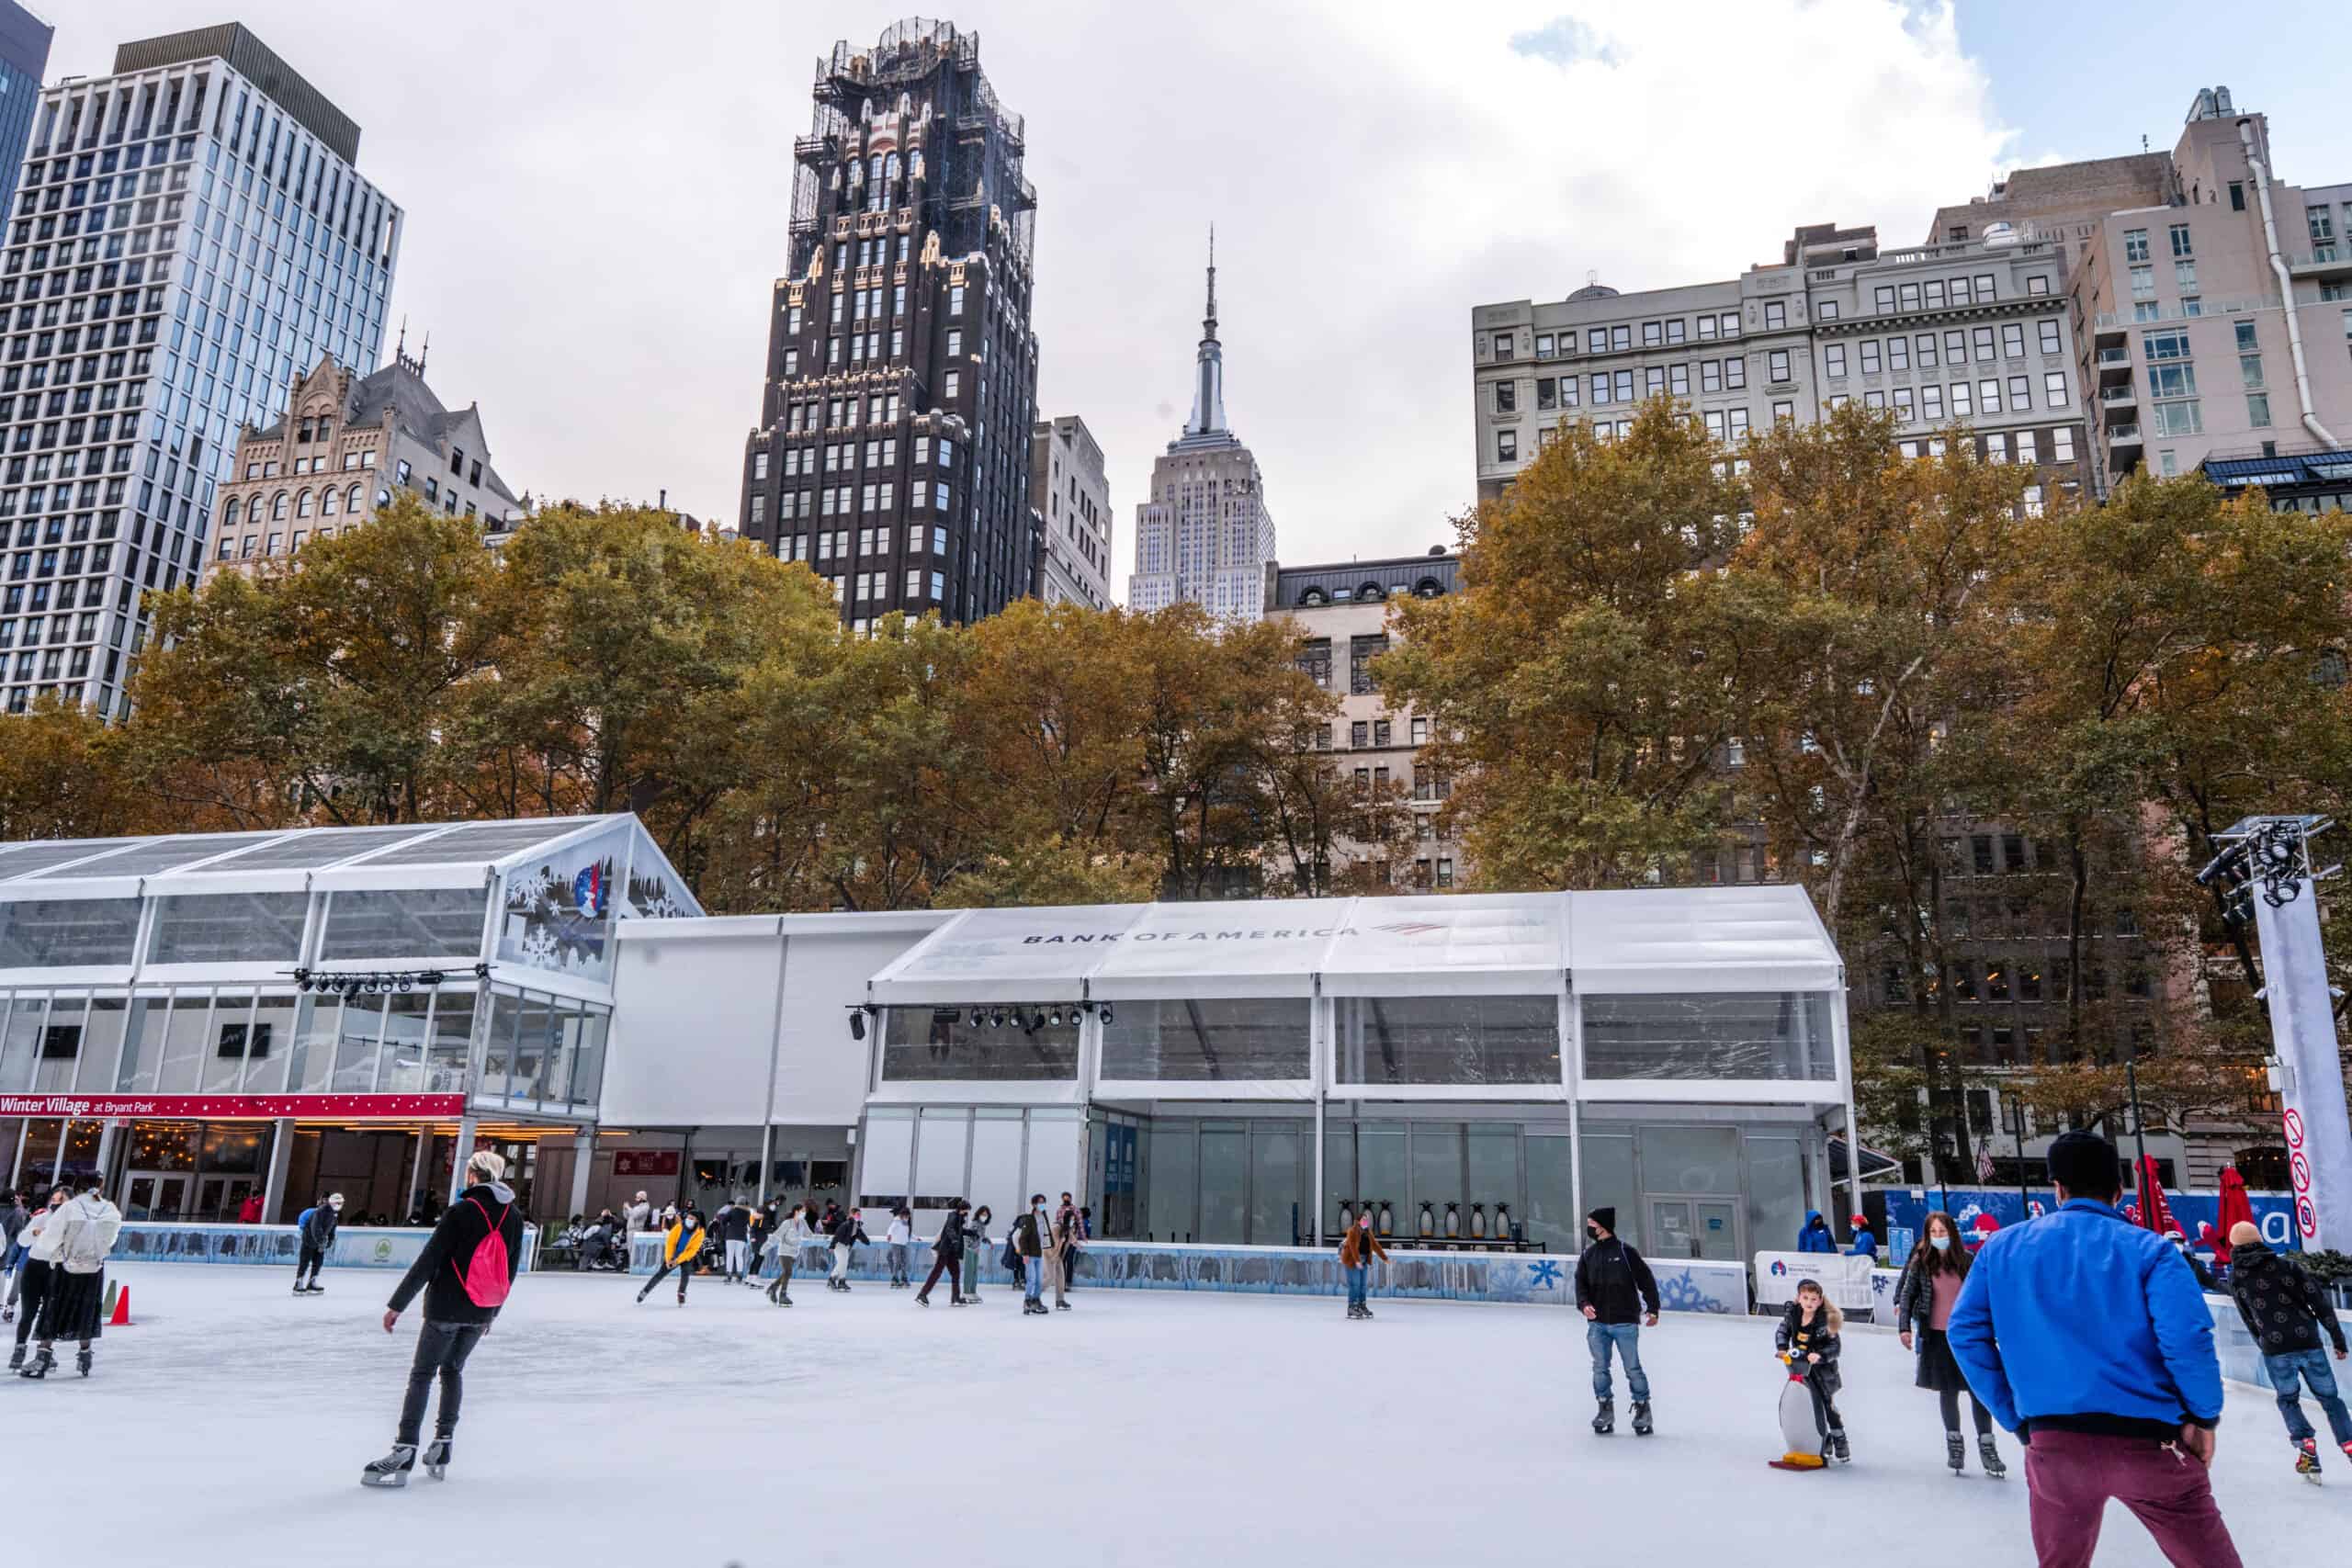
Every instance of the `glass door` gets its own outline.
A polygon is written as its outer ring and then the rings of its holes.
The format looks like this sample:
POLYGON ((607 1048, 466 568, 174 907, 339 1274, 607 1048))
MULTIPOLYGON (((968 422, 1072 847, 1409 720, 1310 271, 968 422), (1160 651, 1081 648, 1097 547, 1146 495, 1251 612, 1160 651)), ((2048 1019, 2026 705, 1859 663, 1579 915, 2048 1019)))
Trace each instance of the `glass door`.
POLYGON ((1698 1257, 1691 1201, 1684 1199, 1652 1198, 1648 1205, 1649 1254, 1661 1259, 1679 1259, 1698 1257))
POLYGON ((128 1173, 124 1187, 123 1214, 126 1221, 175 1221, 182 1218, 187 1210, 192 1176, 185 1172, 131 1172, 128 1173))
POLYGON ((1693 1201, 1695 1221, 1696 1256, 1706 1259, 1721 1261, 1739 1261, 1744 1256, 1738 1241, 1738 1201, 1724 1199, 1693 1201))

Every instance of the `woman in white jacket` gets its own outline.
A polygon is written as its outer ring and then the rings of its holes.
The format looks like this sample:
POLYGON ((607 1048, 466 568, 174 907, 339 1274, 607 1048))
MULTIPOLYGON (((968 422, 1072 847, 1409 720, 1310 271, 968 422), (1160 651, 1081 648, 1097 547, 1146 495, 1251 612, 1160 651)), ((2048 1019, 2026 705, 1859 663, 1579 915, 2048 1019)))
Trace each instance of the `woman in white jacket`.
POLYGON ((783 1219, 769 1234, 763 1247, 763 1260, 772 1258, 777 1263, 777 1276, 767 1291, 767 1297, 773 1304, 790 1307, 789 1287, 801 1246, 811 1238, 812 1234, 800 1207, 786 1209, 783 1219))
POLYGON ((20 1311, 8 1367, 12 1371, 23 1369, 28 1344, 47 1295, 59 1244, 62 1241, 62 1230, 54 1224, 59 1213, 71 1198, 71 1189, 61 1185, 52 1190, 47 1207, 35 1211, 18 1236, 27 1250, 19 1273, 20 1311))
POLYGON ((19 1373, 26 1378, 43 1379, 57 1363, 52 1346, 62 1337, 78 1342, 77 1371, 86 1378, 92 1370, 92 1341, 100 1333, 104 1292, 104 1267, 122 1226, 121 1212, 104 1196, 100 1179, 85 1178, 81 1193, 53 1213, 47 1230, 58 1232, 52 1271, 37 1331, 39 1344, 33 1361, 19 1373))
POLYGON ((911 1288, 909 1274, 909 1249, 912 1237, 911 1213, 909 1209, 902 1205, 895 1208, 885 1235, 891 1274, 890 1288, 911 1288))

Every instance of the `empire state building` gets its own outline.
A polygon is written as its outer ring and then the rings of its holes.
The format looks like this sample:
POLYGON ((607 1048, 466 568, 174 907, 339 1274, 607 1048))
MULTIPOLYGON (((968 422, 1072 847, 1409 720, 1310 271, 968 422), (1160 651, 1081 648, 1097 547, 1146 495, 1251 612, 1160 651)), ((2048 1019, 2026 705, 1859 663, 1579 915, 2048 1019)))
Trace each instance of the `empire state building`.
POLYGON ((1138 506, 1136 567, 1129 584, 1128 607, 1148 613, 1188 599, 1221 619, 1254 623, 1266 613, 1267 568, 1275 558, 1275 534, 1257 459, 1227 425, 1223 395, 1222 345, 1218 339, 1213 234, 1203 336, 1197 345, 1193 411, 1182 433, 1156 462, 1148 499, 1138 506))

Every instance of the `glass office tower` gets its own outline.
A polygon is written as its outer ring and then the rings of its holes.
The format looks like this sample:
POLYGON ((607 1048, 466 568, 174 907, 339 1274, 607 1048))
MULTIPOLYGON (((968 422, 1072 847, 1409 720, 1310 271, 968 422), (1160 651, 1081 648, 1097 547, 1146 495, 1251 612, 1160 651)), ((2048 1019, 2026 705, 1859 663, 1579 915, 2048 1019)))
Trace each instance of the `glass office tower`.
POLYGON ((7 212, 13 205, 17 175, 24 155, 53 36, 53 28, 13 0, 0 0, 0 212, 7 212))

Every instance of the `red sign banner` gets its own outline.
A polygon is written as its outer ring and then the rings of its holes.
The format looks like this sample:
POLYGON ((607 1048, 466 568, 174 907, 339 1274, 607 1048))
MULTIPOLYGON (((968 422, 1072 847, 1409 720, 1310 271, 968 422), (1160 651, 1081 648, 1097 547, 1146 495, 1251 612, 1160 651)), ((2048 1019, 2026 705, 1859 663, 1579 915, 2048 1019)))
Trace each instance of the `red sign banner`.
POLYGON ((133 1118, 230 1120, 287 1118, 400 1121, 453 1120, 464 1113, 464 1095, 457 1093, 377 1093, 266 1095, 35 1094, 0 1095, 0 1117, 30 1117, 94 1120, 133 1118))
POLYGON ((680 1173, 680 1153, 674 1150, 665 1151, 646 1150, 642 1151, 616 1151, 614 1156, 614 1175, 617 1177, 632 1176, 644 1177, 674 1177, 680 1173))

